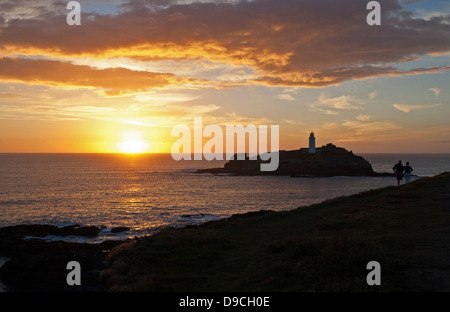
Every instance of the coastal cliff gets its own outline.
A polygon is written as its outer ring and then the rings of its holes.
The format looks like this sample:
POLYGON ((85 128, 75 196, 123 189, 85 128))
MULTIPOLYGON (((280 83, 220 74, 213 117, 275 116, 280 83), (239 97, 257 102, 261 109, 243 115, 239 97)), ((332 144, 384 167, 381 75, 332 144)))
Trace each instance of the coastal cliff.
POLYGON ((77 243, 58 241, 49 242, 29 237, 41 237, 49 235, 72 235, 95 236, 99 228, 72 226, 61 228, 45 225, 19 225, 0 228, 0 264, 3 256, 10 259, 0 269, 0 280, 8 286, 8 291, 24 292, 47 292, 158 291, 158 299, 162 291, 258 291, 286 292, 313 291, 450 291, 450 261, 450 172, 431 177, 421 178, 401 187, 391 186, 281 212, 262 210, 178 229, 168 228, 148 236, 120 241, 107 241, 99 244, 77 243), (66 264, 73 259, 82 263, 82 286, 68 286, 66 282, 66 264), (367 263, 374 260, 382 264, 382 285, 370 286, 366 284, 367 263))
POLYGON ((263 161, 259 158, 256 160, 250 160, 247 156, 245 160, 231 160, 226 163, 223 168, 199 169, 196 173, 225 173, 237 175, 278 175, 298 177, 318 177, 341 176, 373 176, 378 175, 373 169, 370 163, 362 157, 356 155, 342 147, 337 147, 330 143, 316 149, 315 154, 308 153, 308 150, 303 148, 298 150, 284 151, 279 151, 279 167, 274 171, 260 171, 260 165, 263 161))
POLYGON ((108 291, 159 291, 189 292, 204 291, 317 292, 369 291, 403 292, 414 291, 450 291, 450 261, 450 173, 444 173, 437 176, 418 179, 398 189, 394 186, 368 191, 350 196, 331 199, 321 203, 284 212, 264 211, 253 212, 203 224, 179 229, 170 228, 150 236, 131 241, 114 248, 109 254, 106 260, 108 268, 100 273, 100 280, 108 291), (382 265, 382 283, 378 286, 371 286, 366 282, 368 262, 376 260, 382 265))

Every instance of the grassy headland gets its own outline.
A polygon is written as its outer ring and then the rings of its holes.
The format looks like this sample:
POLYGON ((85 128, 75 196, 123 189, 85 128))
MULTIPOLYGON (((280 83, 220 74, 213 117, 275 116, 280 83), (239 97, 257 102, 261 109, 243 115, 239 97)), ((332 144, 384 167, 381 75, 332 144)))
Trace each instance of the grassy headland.
POLYGON ((339 198, 285 212, 261 212, 235 216, 226 219, 180 229, 168 229, 153 235, 122 244, 111 251, 107 259, 109 268, 100 273, 101 282, 111 291, 450 291, 450 172, 433 177, 419 179, 398 190, 396 186, 369 191, 351 196, 339 198), (368 286, 366 282, 367 271, 366 266, 369 261, 378 261, 381 265, 381 286, 368 286))

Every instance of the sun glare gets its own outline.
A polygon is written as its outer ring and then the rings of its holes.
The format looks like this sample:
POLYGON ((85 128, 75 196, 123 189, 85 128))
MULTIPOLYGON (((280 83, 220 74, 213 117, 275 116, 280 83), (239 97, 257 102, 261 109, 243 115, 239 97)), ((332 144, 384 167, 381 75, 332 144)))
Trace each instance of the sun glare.
POLYGON ((147 151, 150 145, 150 143, 146 142, 142 139, 142 134, 136 131, 129 131, 125 133, 124 133, 122 142, 116 143, 116 146, 118 150, 122 153, 129 154, 134 154, 143 153, 147 151))

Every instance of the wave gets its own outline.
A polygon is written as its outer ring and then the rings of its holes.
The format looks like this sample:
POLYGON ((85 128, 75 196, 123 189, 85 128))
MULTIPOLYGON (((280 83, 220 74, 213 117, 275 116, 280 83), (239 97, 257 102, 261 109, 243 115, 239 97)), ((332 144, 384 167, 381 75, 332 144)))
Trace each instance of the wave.
POLYGON ((0 201, 0 205, 5 205, 3 206, 12 205, 23 205, 32 204, 40 201, 36 200, 33 200, 29 199, 31 200, 2 200, 0 201))
POLYGON ((153 234, 165 228, 179 228, 191 225, 197 225, 227 217, 227 215, 220 215, 200 213, 194 213, 192 214, 185 214, 179 215, 166 224, 147 228, 130 228, 126 226, 103 226, 81 225, 68 222, 60 222, 49 224, 24 224, 16 225, 0 228, 2 230, 9 228, 14 235, 22 235, 24 240, 38 240, 50 242, 61 241, 65 242, 80 243, 98 244, 106 241, 115 240, 123 241, 129 239, 153 234))

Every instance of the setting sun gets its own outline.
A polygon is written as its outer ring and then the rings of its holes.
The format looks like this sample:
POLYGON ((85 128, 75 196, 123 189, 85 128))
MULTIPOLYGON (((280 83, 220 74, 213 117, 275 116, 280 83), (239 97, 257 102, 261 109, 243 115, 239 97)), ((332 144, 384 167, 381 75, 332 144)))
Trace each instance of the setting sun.
POLYGON ((122 142, 116 143, 116 146, 118 150, 122 153, 131 154, 143 153, 147 151, 150 146, 150 143, 144 141, 140 132, 134 131, 129 131, 124 133, 122 142))

